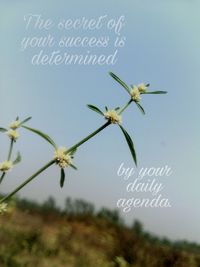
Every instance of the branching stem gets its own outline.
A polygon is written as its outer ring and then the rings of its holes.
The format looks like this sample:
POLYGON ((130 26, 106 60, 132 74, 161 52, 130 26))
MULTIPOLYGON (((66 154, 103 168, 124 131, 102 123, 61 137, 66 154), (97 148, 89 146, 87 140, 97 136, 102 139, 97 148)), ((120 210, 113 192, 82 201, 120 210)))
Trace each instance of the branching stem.
MULTIPOLYGON (((35 178, 40 174, 50 167, 52 165, 55 163, 55 160, 51 160, 31 176, 15 189, 10 193, 6 196, 0 200, 0 203, 2 203, 6 201, 20 190, 35 178)), ((80 141, 71 147, 65 152, 68 153, 74 150, 79 147, 90 139, 92 138, 103 130, 111 124, 111 123, 112 122, 108 121, 96 130, 80 141)), ((132 101, 133 100, 129 100, 126 104, 121 110, 120 108, 119 114, 120 114, 129 106, 132 101)), ((8 159, 10 159, 12 151, 13 146, 13 142, 11 142, 10 148, 9 150, 8 159)))

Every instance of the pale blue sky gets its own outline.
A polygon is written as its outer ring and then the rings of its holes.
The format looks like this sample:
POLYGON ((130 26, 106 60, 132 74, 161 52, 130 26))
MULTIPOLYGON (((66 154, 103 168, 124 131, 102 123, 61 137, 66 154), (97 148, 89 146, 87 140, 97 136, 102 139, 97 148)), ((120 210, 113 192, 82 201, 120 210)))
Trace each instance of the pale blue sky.
MULTIPOLYGON (((200 2, 193 0, 163 0, 101 1, 69 1, 34 1, 1 1, 0 16, 0 29, 1 33, 0 52, 1 63, 0 82, 0 123, 3 127, 17 115, 23 118, 30 115, 33 117, 30 125, 45 131, 60 145, 69 146, 100 126, 104 121, 85 107, 88 102, 100 107, 122 105, 127 99, 127 95, 107 73, 111 70, 129 83, 151 82, 152 89, 167 90, 169 94, 162 96, 144 96, 142 102, 147 114, 144 118, 133 105, 123 116, 124 125, 134 138, 138 155, 139 167, 170 165, 173 169, 173 175, 165 180, 165 196, 169 197, 173 207, 169 209, 135 209, 125 216, 130 223, 134 218, 140 219, 149 231, 175 239, 182 238, 200 241, 199 223, 200 219, 199 205, 200 197, 199 192, 200 184, 198 170, 199 146, 199 104, 200 36, 199 32, 200 20, 200 2), (123 14, 126 18, 126 25, 122 33, 127 39, 125 47, 120 51, 116 66, 82 66, 34 67, 29 62, 32 51, 20 52, 20 41, 25 34, 23 16, 28 13, 35 13, 55 19, 62 17, 95 17, 106 14, 110 17, 117 17, 123 14)), ((69 171, 65 186, 61 191, 59 187, 59 170, 54 166, 21 191, 20 195, 40 200, 45 199, 52 194, 61 205, 67 196, 83 198, 100 206, 114 207, 118 198, 126 195, 124 188, 126 184, 115 174, 122 161, 128 166, 133 166, 129 152, 121 133, 113 126, 80 148, 75 160, 79 172, 69 171)), ((50 146, 37 137, 21 130, 21 138, 17 144, 23 156, 23 161, 14 172, 9 174, 1 187, 1 192, 8 192, 50 159, 53 152, 50 146)), ((7 137, 1 136, 0 143, 1 147, 0 158, 4 159, 8 143, 7 137)))

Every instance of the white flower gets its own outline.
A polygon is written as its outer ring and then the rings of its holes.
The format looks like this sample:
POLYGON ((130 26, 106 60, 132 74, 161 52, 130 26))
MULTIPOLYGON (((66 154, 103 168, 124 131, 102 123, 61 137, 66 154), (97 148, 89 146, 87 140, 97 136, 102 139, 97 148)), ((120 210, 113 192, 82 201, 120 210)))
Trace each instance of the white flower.
POLYGON ((109 120, 110 122, 114 124, 121 123, 122 121, 122 117, 118 114, 116 110, 109 110, 105 112, 104 113, 105 118, 109 120))
POLYGON ((59 147, 61 148, 56 149, 54 155, 54 159, 55 159, 57 164, 58 164, 60 168, 64 168, 67 167, 72 164, 72 159, 71 154, 65 152, 68 150, 64 147, 59 147))
POLYGON ((3 161, 5 162, 1 162, 0 165, 0 171, 5 172, 9 171, 13 166, 13 165, 12 161, 3 161))
POLYGON ((7 131, 7 133, 8 137, 14 140, 17 140, 19 137, 19 133, 15 130, 11 129, 7 131))
POLYGON ((0 205, 0 214, 2 214, 6 212, 7 210, 7 203, 3 203, 1 204, 0 205))
POLYGON ((145 85, 147 84, 141 83, 139 85, 138 83, 138 87, 137 85, 139 91, 141 92, 139 93, 145 93, 147 90, 148 86, 145 85))
POLYGON ((15 130, 19 127, 21 122, 18 120, 14 120, 16 121, 11 122, 9 126, 10 129, 15 130))
POLYGON ((140 96, 140 92, 138 86, 136 86, 134 85, 130 93, 133 100, 137 102, 139 102, 141 98, 140 96))
POLYGON ((142 93, 143 93, 147 91, 147 86, 143 83, 139 84, 137 85, 139 86, 137 86, 141 94, 142 93))

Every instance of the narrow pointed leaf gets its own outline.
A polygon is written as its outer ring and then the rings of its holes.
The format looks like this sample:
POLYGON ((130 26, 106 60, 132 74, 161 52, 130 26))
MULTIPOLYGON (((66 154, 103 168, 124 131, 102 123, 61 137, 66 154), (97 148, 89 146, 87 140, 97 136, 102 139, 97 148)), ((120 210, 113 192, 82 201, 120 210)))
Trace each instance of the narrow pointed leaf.
MULTIPOLYGON (((69 154, 71 154, 73 156, 76 152, 77 151, 77 148, 75 148, 69 152, 69 154)), ((67 153, 68 153, 68 152, 67 153)))
POLYGON ((62 188, 64 186, 65 176, 65 172, 63 168, 61 168, 61 171, 60 176, 61 174, 60 179, 60 187, 62 188))
POLYGON ((20 161, 21 163, 21 155, 19 151, 17 154, 17 157, 16 158, 13 162, 14 166, 15 165, 19 163, 20 161))
POLYGON ((142 113, 144 116, 145 114, 145 112, 142 106, 137 102, 135 102, 137 106, 142 113))
POLYGON ((75 165, 71 164, 70 163, 70 167, 71 167, 76 170, 77 170, 77 167, 75 165))
POLYGON ((120 108, 120 107, 118 107, 114 109, 116 110, 114 111, 118 111, 120 108))
POLYGON ((29 117, 25 119, 20 123, 20 127, 21 126, 25 123, 29 121, 32 117, 29 117))
POLYGON ((92 110, 103 116, 104 116, 103 112, 98 108, 96 106, 88 104, 87 107, 92 110))
POLYGON ((7 129, 0 127, 0 132, 7 132, 7 129))
POLYGON ((168 92, 166 91, 149 91, 142 93, 143 94, 165 94, 168 92))
POLYGON ((0 184, 1 184, 6 174, 6 172, 3 172, 0 178, 0 184))
POLYGON ((122 131, 124 135, 130 150, 131 154, 136 166, 137 166, 137 159, 135 150, 133 142, 130 136, 126 130, 120 125, 119 126, 122 131))
POLYGON ((108 107, 106 106, 105 105, 105 110, 108 111, 108 107))
POLYGON ((46 134, 36 129, 32 128, 22 125, 22 127, 32 132, 33 132, 38 135, 44 139, 49 143, 50 143, 56 150, 57 146, 53 140, 46 134))
POLYGON ((123 87, 124 87, 124 88, 130 95, 130 90, 128 85, 118 77, 118 76, 111 72, 109 72, 110 76, 114 79, 123 87))

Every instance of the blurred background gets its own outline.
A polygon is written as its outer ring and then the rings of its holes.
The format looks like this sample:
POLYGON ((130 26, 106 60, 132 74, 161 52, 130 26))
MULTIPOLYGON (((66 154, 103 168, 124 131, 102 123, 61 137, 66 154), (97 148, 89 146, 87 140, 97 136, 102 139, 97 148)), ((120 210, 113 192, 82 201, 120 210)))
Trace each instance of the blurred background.
MULTIPOLYGON (((90 103, 102 108, 106 105, 113 107, 124 104, 127 100, 126 92, 107 74, 111 70, 129 84, 136 84, 142 82, 151 83, 151 90, 167 90, 168 95, 148 95, 142 98, 142 104, 146 111, 146 116, 142 116, 135 106, 131 106, 123 116, 124 126, 133 137, 138 155, 139 167, 157 167, 167 165, 173 168, 173 174, 163 181, 165 187, 163 195, 170 199, 172 209, 134 209, 130 212, 121 214, 128 225, 136 219, 142 221, 148 231, 174 240, 183 239, 200 242, 199 188, 200 184, 198 172, 199 144, 199 97, 200 41, 199 28, 200 20, 199 13, 200 1, 174 0, 162 1, 158 0, 108 1, 77 1, 41 1, 2 1, 0 5, 0 30, 1 34, 0 51, 1 59, 0 82, 0 124, 3 128, 18 115, 21 119, 31 115, 33 118, 28 125, 47 132, 59 145, 70 146, 104 123, 101 117, 87 109, 86 104, 90 103), (85 17, 92 18, 104 15, 114 18, 124 15, 127 22, 121 33, 126 37, 126 46, 120 50, 117 63, 113 66, 80 66, 76 65, 66 66, 34 66, 30 64, 30 57, 40 49, 20 51, 20 42, 25 35, 36 36, 46 33, 26 31, 23 16, 28 13, 39 14, 51 19, 85 17)), ((63 207, 67 197, 83 199, 92 203, 99 209, 104 206, 110 209, 116 208, 117 199, 127 196, 123 179, 117 176, 117 171, 122 161, 127 166, 134 167, 128 148, 120 132, 114 127, 110 127, 79 149, 74 161, 79 171, 68 170, 64 189, 59 188, 59 170, 55 165, 33 181, 18 194, 23 197, 43 203, 49 196, 53 196, 59 206, 63 207)), ((35 171, 51 159, 53 151, 51 147, 38 137, 21 129, 15 151, 20 150, 23 160, 5 179, 0 188, 2 194, 8 193, 35 171)), ((0 144, 0 161, 6 157, 9 139, 5 136, 1 135, 0 144)), ((108 34, 100 31, 93 34, 100 35, 108 34)), ((51 34, 59 34, 53 30, 51 34)), ((108 53, 114 51, 107 49, 108 53)))

